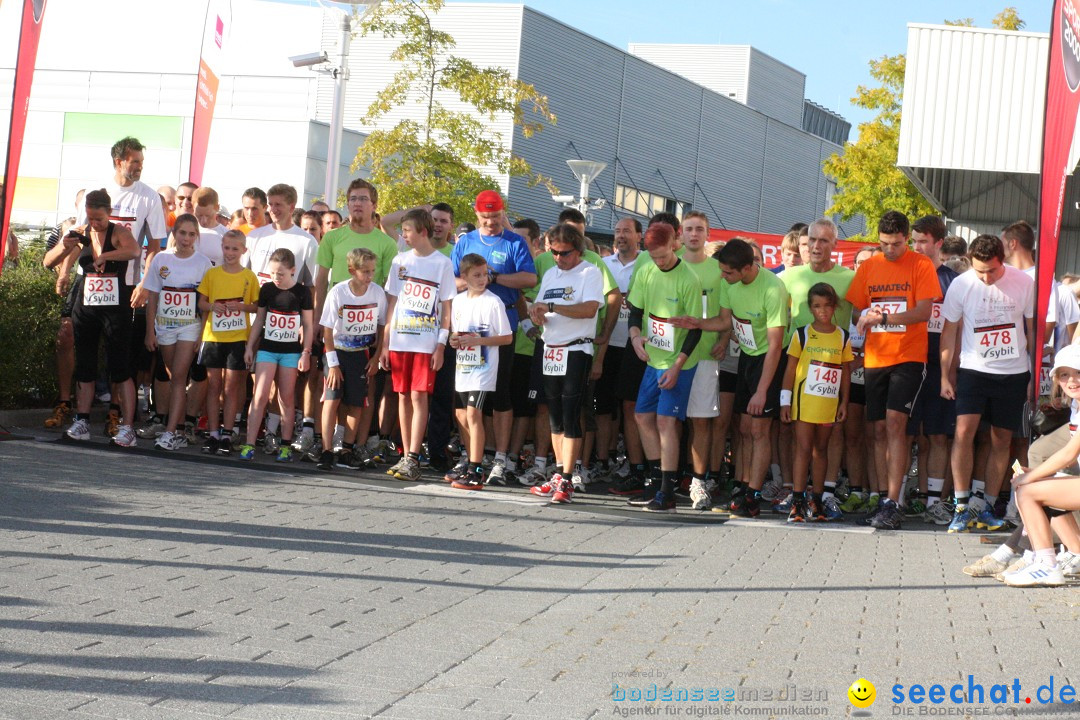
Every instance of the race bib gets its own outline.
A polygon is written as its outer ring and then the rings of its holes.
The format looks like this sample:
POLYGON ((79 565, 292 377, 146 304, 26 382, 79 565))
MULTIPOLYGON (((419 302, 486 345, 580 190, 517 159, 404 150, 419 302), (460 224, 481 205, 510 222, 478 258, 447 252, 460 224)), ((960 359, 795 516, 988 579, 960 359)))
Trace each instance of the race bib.
MULTIPOLYGON (((211 320, 212 326, 212 332, 216 334, 246 329, 247 323, 246 314, 243 310, 235 311, 230 311, 226 310, 225 312, 213 312, 211 320)), ((243 298, 233 298, 219 301, 224 303, 231 302, 240 302, 243 298)))
POLYGON ((804 387, 804 391, 807 395, 838 400, 842 370, 841 366, 831 363, 811 360, 808 367, 808 375, 804 387))
POLYGON ((458 347, 456 356, 458 365, 469 366, 480 366, 484 364, 484 360, 482 350, 480 346, 458 347))
POLYGON ((439 287, 438 283, 411 277, 406 279, 399 301, 405 309, 425 316, 434 314, 439 287))
POLYGON ((1052 391, 1051 368, 1050 366, 1043 364, 1040 369, 1039 382, 1039 396, 1049 396, 1052 391))
POLYGON ((737 358, 741 355, 741 346, 737 340, 733 339, 729 339, 728 357, 737 358))
MULTIPOLYGON (((895 298, 890 297, 886 298, 882 298, 873 302, 869 308, 876 309, 891 316, 907 311, 907 301, 906 297, 899 297, 895 298)), ((906 332, 906 325, 898 325, 891 323, 887 326, 877 325, 872 328, 872 332, 906 332)))
POLYGON ((974 328, 974 334, 976 342, 976 351, 979 357, 988 361, 1017 358, 1021 355, 1018 345, 1018 334, 1015 324, 1006 323, 1002 324, 974 328))
POLYGON ((626 295, 625 292, 622 296, 622 303, 619 310, 618 321, 621 324, 625 324, 629 322, 629 306, 626 300, 626 295))
POLYGON ((660 318, 650 314, 648 321, 647 335, 646 339, 647 343, 661 350, 670 352, 674 352, 675 327, 665 318, 660 318))
POLYGON ((159 295, 157 315, 166 324, 170 321, 193 321, 196 317, 196 294, 194 290, 189 289, 163 288, 159 295))
POLYGON ((84 281, 83 294, 83 305, 90 307, 119 306, 119 287, 118 276, 114 274, 98 274, 88 273, 84 281))
MULTIPOLYGON (((852 369, 850 379, 851 383, 861 385, 865 384, 864 366, 861 366, 857 369, 852 369)), ((856 352, 853 356, 857 359, 862 357, 861 353, 856 352)))
POLYGON ((374 335, 377 330, 377 304, 367 305, 343 305, 342 312, 343 334, 347 336, 367 336, 374 335))
POLYGON ((933 303, 932 306, 931 316, 927 323, 927 332, 940 334, 942 332, 944 324, 944 318, 942 314, 942 303, 933 303))
POLYGON ((543 374, 547 376, 565 376, 567 368, 567 362, 569 350, 565 347, 555 347, 545 346, 543 357, 543 374))
POLYGON ((267 283, 272 281, 272 277, 267 273, 261 272, 257 274, 257 279, 259 283, 260 287, 267 283))
POLYGON ((267 311, 264 324, 264 338, 269 341, 292 343, 299 342, 301 323, 300 313, 288 313, 271 310, 267 311))
POLYGON ((741 319, 733 316, 732 319, 735 336, 739 344, 747 350, 753 351, 758 349, 752 326, 750 321, 741 319))

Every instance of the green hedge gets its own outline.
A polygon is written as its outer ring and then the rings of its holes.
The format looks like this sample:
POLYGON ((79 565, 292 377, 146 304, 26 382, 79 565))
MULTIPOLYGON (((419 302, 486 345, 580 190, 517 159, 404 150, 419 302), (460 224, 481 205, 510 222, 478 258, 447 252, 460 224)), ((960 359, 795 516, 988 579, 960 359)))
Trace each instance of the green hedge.
POLYGON ((54 402, 57 394, 55 354, 55 342, 62 302, 55 292, 55 273, 43 267, 41 261, 44 250, 44 243, 39 238, 21 247, 19 265, 8 264, 0 275, 0 409, 11 409, 47 406, 54 402))

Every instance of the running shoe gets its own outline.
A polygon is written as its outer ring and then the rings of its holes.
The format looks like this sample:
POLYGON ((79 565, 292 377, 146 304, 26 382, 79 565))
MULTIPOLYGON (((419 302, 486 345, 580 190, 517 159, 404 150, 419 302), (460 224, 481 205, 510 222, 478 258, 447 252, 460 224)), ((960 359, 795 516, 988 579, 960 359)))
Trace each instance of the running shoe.
POLYGON ((505 460, 497 459, 493 461, 485 482, 489 485, 502 486, 506 486, 507 482, 507 473, 505 460))
POLYGON ((243 461, 252 461, 254 458, 255 450, 254 446, 247 444, 241 444, 239 451, 239 458, 243 461))
POLYGON ((860 512, 863 506, 866 502, 867 495, 860 491, 856 491, 850 493, 845 501, 839 506, 842 512, 851 514, 860 512))
POLYGON ((301 459, 305 461, 314 463, 318 463, 324 450, 321 441, 315 441, 312 447, 301 459))
POLYGON ((336 460, 333 452, 329 450, 322 450, 319 457, 316 467, 320 470, 325 471, 329 471, 333 469, 336 460))
POLYGON ((555 484, 553 493, 550 499, 551 503, 566 504, 571 502, 575 491, 575 487, 572 481, 564 477, 560 476, 559 482, 555 484))
POLYGON ((586 492, 586 487, 589 481, 588 470, 579 465, 576 465, 571 480, 575 492, 586 492))
POLYGON ((761 490, 761 499, 767 502, 775 503, 785 496, 786 492, 783 486, 782 478, 777 474, 770 474, 769 478, 765 482, 761 490))
POLYGON ((828 519, 822 503, 820 503, 810 496, 807 500, 806 511, 805 515, 807 522, 824 522, 828 519))
POLYGON ((183 429, 184 436, 188 440, 189 444, 195 444, 199 442, 200 435, 198 431, 195 423, 185 422, 183 429))
POLYGON ((928 510, 924 500, 919 497, 914 497, 907 505, 904 511, 904 515, 907 517, 920 517, 928 510))
POLYGON ((994 579, 1004 583, 1004 575, 1018 571, 1031 565, 1034 561, 1033 554, 1029 551, 1016 558, 1005 570, 994 575, 994 579))
POLYGON ((422 478, 420 465, 417 459, 406 457, 401 468, 395 476, 399 480, 410 482, 419 482, 422 478))
POLYGON ((396 461, 398 455, 397 450, 392 441, 385 439, 379 439, 371 453, 371 459, 378 464, 389 464, 396 461))
POLYGON ((1052 565, 1042 562, 1035 562, 1014 572, 1004 574, 1003 580, 1007 585, 1015 587, 1061 586, 1065 584, 1065 579, 1061 569, 1056 564, 1052 565))
POLYGON ((806 522, 808 511, 805 498, 799 499, 792 498, 789 507, 787 518, 787 523, 801 523, 806 522))
POLYGON ((312 450, 315 444, 314 430, 310 427, 304 427, 297 438, 292 444, 292 449, 299 455, 304 456, 312 450))
POLYGON ((72 410, 70 404, 64 403, 59 403, 55 406, 51 415, 44 422, 44 427, 49 428, 56 428, 68 423, 72 415, 72 410))
POLYGON ((757 518, 760 514, 760 496, 751 496, 741 493, 731 501, 729 509, 731 516, 745 518, 757 518))
POLYGON ((1006 520, 994 516, 994 509, 988 506, 977 515, 974 526, 978 529, 984 529, 988 531, 996 531, 1002 529, 1006 524, 1006 520))
POLYGON ((407 458, 403 458, 386 470, 386 474, 396 478, 398 478, 405 466, 407 458))
POLYGON ((485 485, 483 478, 475 472, 467 472, 459 478, 452 481, 450 486, 456 489, 471 491, 479 491, 484 489, 485 485))
POLYGON ((222 456, 228 456, 232 454, 233 448, 233 441, 231 435, 227 435, 220 438, 216 451, 217 455, 222 456))
POLYGON ((359 453, 355 447, 348 449, 344 449, 337 454, 336 459, 336 467, 345 469, 356 470, 360 469, 362 464, 359 453))
POLYGON ((835 495, 824 499, 823 503, 825 512, 825 521, 837 521, 843 519, 844 515, 839 501, 835 495))
POLYGON ((118 410, 110 408, 107 415, 105 424, 104 433, 107 437, 115 437, 120 427, 120 414, 118 410))
POLYGON ((645 486, 645 479, 638 475, 632 475, 622 481, 616 483, 609 487, 609 493, 620 496, 635 496, 643 493, 645 486))
POLYGON ((669 496, 663 492, 657 492, 651 501, 642 507, 645 512, 662 513, 674 513, 676 510, 676 502, 674 498, 669 496))
POLYGON ((951 523, 954 511, 952 507, 949 503, 943 501, 939 501, 929 507, 922 517, 922 520, 926 523, 938 525, 947 525, 951 523))
POLYGON ((1080 577, 1080 554, 1074 554, 1066 550, 1060 553, 1057 557, 1058 566, 1062 571, 1064 577, 1069 578, 1076 578, 1080 577))
POLYGON ((613 477, 621 479, 625 479, 630 475, 631 469, 629 461, 624 458, 621 462, 617 463, 610 472, 613 477))
POLYGON ((898 506, 892 503, 888 503, 883 505, 879 511, 874 515, 869 525, 875 529, 890 530, 899 530, 902 528, 903 516, 898 506))
POLYGON ((155 415, 136 430, 136 434, 141 438, 148 439, 154 439, 165 432, 166 427, 161 416, 155 415))
POLYGON ((293 461, 293 450, 289 444, 282 444, 279 448, 275 461, 280 463, 291 462, 293 461))
POLYGON ((263 445, 264 453, 268 455, 276 455, 281 446, 281 442, 279 437, 276 433, 266 432, 263 441, 263 445))
POLYGON ((452 483, 464 479, 469 471, 469 463, 466 457, 462 456, 454 466, 445 474, 444 479, 447 482, 452 483))
MULTIPOLYGON (((786 496, 780 502, 773 504, 772 511, 777 514, 785 515, 791 512, 794 495, 789 491, 786 496)), ((761 499, 765 499, 763 495, 761 499)))
POLYGON ((219 438, 209 435, 202 444, 201 449, 202 452, 208 454, 215 454, 220 444, 219 438))
POLYGON ((551 479, 541 484, 530 487, 530 493, 537 496, 551 498, 563 479, 560 473, 555 473, 551 479))
POLYGON ((861 509, 861 512, 875 514, 881 509, 882 502, 880 494, 872 491, 867 497, 861 509))
POLYGON ((712 504, 711 494, 708 491, 704 482, 696 479, 692 481, 690 492, 690 498, 692 502, 692 508, 695 510, 709 510, 712 504))
POLYGON ((534 464, 528 468, 525 472, 517 476, 517 482, 523 486, 530 487, 540 484, 543 484, 546 480, 546 472, 538 466, 534 464))
POLYGON ((661 480, 646 481, 639 496, 630 497, 627 502, 628 505, 636 507, 643 507, 649 503, 661 489, 661 480))
POLYGON ((86 441, 90 439, 90 432, 87 420, 76 418, 72 423, 70 427, 66 430, 65 435, 72 440, 82 441, 86 441))
MULTIPOLYGON (((126 448, 135 447, 137 443, 137 437, 133 429, 130 425, 119 425, 115 434, 110 441, 114 445, 126 448)), ((186 443, 181 447, 187 447, 186 443)))
POLYGON ((1004 562, 997 560, 990 554, 984 556, 975 562, 963 568, 963 572, 972 577, 992 577, 1007 570, 1008 567, 1020 556, 1014 554, 1008 561, 1004 562))
POLYGON ((976 519, 975 511, 969 505, 963 504, 957 504, 951 521, 948 526, 947 533, 959 533, 968 532, 970 528, 974 526, 976 519))

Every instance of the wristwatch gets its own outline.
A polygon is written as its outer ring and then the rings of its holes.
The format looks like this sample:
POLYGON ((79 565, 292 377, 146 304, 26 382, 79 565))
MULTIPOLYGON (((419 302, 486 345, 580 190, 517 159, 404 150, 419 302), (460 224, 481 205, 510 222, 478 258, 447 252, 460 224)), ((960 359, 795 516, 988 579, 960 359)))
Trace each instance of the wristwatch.
POLYGON ((499 275, 499 273, 493 270, 489 270, 489 284, 493 285, 496 284, 497 278, 499 275))
POLYGON ((883 327, 888 326, 889 322, 889 314, 886 312, 882 312, 882 316, 881 325, 883 327))
POLYGON ((555 305, 552 301, 547 303, 548 312, 552 314, 556 313, 555 312, 555 305))

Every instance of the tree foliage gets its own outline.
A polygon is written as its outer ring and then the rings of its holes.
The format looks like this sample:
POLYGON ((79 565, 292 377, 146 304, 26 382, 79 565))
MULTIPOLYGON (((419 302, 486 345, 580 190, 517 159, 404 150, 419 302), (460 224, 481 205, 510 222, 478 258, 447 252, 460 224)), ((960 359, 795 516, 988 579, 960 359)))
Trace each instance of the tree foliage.
POLYGON ((557 121, 544 96, 532 85, 515 78, 503 67, 481 67, 452 53, 456 45, 454 37, 433 27, 432 16, 442 8, 444 0, 386 0, 362 20, 360 35, 381 35, 402 40, 390 56, 400 66, 389 84, 378 93, 361 121, 374 127, 407 103, 417 103, 423 110, 398 121, 395 125, 374 130, 359 149, 352 168, 367 166, 380 193, 380 206, 385 212, 437 201, 449 202, 458 216, 469 217, 474 198, 481 190, 499 187, 495 179, 476 168, 497 168, 498 172, 528 179, 530 184, 552 181, 533 172, 527 161, 511 152, 507 139, 486 124, 508 115, 526 139, 557 121), (450 105, 464 103, 469 108, 461 112, 450 105))
MULTIPOLYGON (((870 75, 878 84, 874 86, 860 85, 851 101, 854 105, 876 112, 872 120, 859 125, 859 136, 857 142, 846 142, 843 153, 835 153, 822 164, 825 174, 835 180, 838 188, 828 214, 839 214, 844 221, 861 214, 866 218, 869 238, 875 237, 871 230, 883 213, 889 210, 898 210, 913 218, 936 213, 935 209, 896 166, 898 151, 906 58, 903 54, 883 57, 870 61, 870 75)), ((1025 26, 1015 7, 1007 7, 992 20, 994 27, 1006 30, 1019 30, 1025 26)), ((973 18, 963 18, 945 23, 957 26, 974 26, 973 18)))

